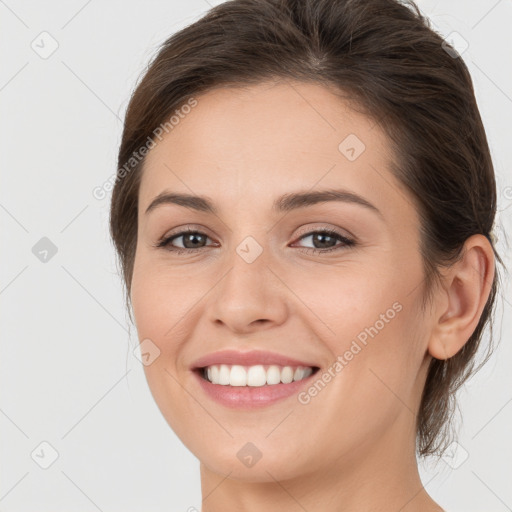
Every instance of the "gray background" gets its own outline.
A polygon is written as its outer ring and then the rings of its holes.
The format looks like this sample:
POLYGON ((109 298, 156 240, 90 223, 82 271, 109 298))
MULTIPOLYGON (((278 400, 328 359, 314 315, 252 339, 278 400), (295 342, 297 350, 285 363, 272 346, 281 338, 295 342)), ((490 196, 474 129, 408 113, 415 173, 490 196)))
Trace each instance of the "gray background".
MULTIPOLYGON (((114 173, 123 116, 136 79, 160 43, 177 30, 202 16, 214 3, 203 1, 28 1, 0 0, 1 42, 0 80, 2 180, 0 204, 2 255, 0 292, 2 329, 0 366, 1 386, 0 414, 1 446, 0 511, 185 511, 190 507, 200 508, 199 464, 169 428, 150 395, 141 365, 132 352, 137 342, 134 327, 130 328, 124 308, 122 290, 108 233, 108 197, 98 201, 91 193, 114 173), (54 43, 59 45, 52 55, 44 55, 54 43)), ((436 465, 421 464, 422 479, 431 496, 450 511, 512 511, 512 457, 511 294, 505 289, 499 297, 495 332, 503 339, 492 359, 460 393, 459 403, 464 419, 459 425, 459 446, 436 465)), ((495 165, 499 193, 498 248, 505 255, 512 208, 512 59, 512 3, 508 0, 424 1, 417 2, 445 38, 455 30, 470 44, 462 54, 472 74, 495 165)))

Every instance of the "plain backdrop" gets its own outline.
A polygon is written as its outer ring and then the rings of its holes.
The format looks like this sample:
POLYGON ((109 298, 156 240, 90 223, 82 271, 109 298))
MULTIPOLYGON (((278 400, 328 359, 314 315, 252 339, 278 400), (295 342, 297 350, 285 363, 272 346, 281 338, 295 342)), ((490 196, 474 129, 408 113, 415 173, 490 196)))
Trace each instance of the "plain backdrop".
MULTIPOLYGON (((91 192, 114 174, 125 109, 137 78, 159 46, 169 35, 201 17, 214 3, 204 1, 164 1, 74 0, 65 2, 0 0, 1 43, 0 86, 1 173, 0 202, 1 241, 0 290, 1 309, 0 404, 1 453, 0 512, 146 511, 151 512, 200 510, 199 461, 190 454, 163 419, 148 389, 141 364, 132 352, 138 341, 134 327, 130 327, 124 307, 122 288, 108 234, 109 195, 100 201, 91 192)), ((459 394, 460 421, 458 443, 437 465, 427 461, 421 465, 422 480, 429 493, 450 512, 503 512, 512 510, 512 393, 511 294, 506 288, 507 276, 503 274, 504 287, 498 299, 495 333, 501 341, 492 359, 459 394)), ((445 38, 468 44, 461 54, 472 75, 495 166, 498 184, 498 248, 509 265, 507 234, 510 230, 512 206, 512 3, 508 0, 426 0, 417 2, 445 38)))

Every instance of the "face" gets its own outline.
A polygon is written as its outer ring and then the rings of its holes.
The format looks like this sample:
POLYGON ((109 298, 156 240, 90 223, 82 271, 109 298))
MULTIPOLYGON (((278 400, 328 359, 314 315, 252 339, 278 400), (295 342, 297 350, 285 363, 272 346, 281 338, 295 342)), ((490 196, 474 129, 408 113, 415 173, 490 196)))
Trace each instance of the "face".
POLYGON ((419 219, 411 198, 391 174, 389 142, 372 120, 351 109, 341 98, 323 86, 303 83, 266 84, 244 88, 219 89, 197 97, 197 105, 147 154, 139 194, 138 237, 131 292, 134 315, 139 337, 153 353, 144 369, 153 396, 168 424, 208 470, 247 481, 281 480, 348 464, 382 447, 414 442, 414 415, 425 379, 428 325, 420 310, 423 276, 419 247, 419 219), (196 200, 180 196, 200 196, 196 200))

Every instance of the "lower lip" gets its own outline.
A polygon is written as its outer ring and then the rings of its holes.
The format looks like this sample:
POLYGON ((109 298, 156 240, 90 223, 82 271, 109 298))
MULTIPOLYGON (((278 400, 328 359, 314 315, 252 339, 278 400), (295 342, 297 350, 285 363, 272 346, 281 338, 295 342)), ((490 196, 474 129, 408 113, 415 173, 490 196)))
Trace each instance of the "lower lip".
POLYGON ((316 372, 304 379, 286 384, 282 383, 274 385, 256 386, 235 386, 214 384, 202 377, 198 371, 193 372, 199 382, 200 385, 207 395, 217 402, 225 406, 239 409, 243 408, 248 409, 259 408, 267 406, 295 395, 306 385, 308 385, 310 381, 316 372))

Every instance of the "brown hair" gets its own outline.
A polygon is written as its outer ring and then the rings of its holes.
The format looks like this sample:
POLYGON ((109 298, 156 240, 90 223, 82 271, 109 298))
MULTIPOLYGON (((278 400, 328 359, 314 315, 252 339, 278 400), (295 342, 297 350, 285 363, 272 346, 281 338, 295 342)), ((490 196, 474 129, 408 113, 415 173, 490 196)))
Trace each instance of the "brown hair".
MULTIPOLYGON (((374 119, 388 136, 395 156, 392 171, 409 191, 421 218, 421 251, 425 270, 424 307, 440 277, 439 268, 459 260, 465 240, 473 234, 484 234, 492 244, 496 259, 503 264, 495 249, 491 234, 496 211, 496 187, 493 166, 470 75, 464 62, 431 27, 412 0, 287 0, 231 0, 212 8, 202 18, 176 33, 164 42, 137 86, 128 105, 118 159, 118 171, 111 201, 110 229, 123 273, 128 308, 137 236, 138 192, 146 146, 158 128, 193 97, 219 87, 242 86, 278 79, 291 79, 322 84, 349 96, 355 108, 374 119)), ((454 393, 472 373, 476 353, 486 325, 490 321, 498 288, 498 276, 496 272, 489 297, 475 331, 460 351, 448 360, 431 359, 417 420, 417 448, 420 455, 434 454, 446 446, 454 403, 454 393)), ((487 361, 491 354, 490 343, 487 356, 478 368, 487 361)))

